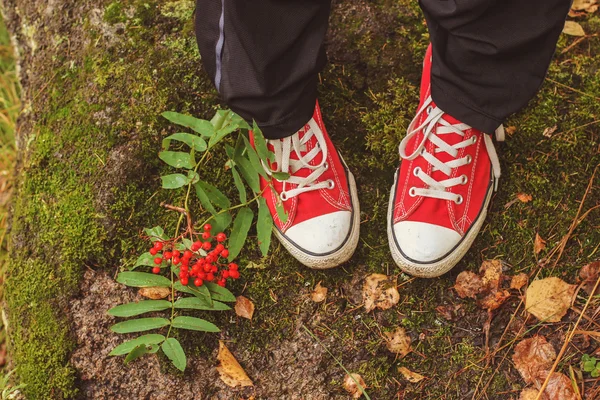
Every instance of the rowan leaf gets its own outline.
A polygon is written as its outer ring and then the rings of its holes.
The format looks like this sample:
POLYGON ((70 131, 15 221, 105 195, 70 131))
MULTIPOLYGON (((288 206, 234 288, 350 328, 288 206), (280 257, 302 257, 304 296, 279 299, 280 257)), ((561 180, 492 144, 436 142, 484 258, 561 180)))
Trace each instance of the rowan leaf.
POLYGON ((254 215, 253 211, 247 207, 243 207, 238 212, 234 221, 229 240, 229 261, 234 260, 239 254, 246 240, 248 232, 251 226, 254 215))
POLYGON ((174 123, 191 129, 205 137, 209 138, 213 136, 215 132, 213 125, 208 121, 199 119, 186 115, 175 112, 168 111, 163 113, 162 112, 162 116, 168 120, 174 123))
POLYGON ((124 284, 131 287, 151 287, 155 286, 164 287, 171 287, 171 280, 161 275, 157 275, 143 272, 126 271, 118 274, 117 278, 117 282, 124 284))
POLYGON ((257 237, 260 249, 263 256, 267 256, 269 249, 271 240, 273 224, 273 220, 266 202, 264 197, 260 197, 258 201, 259 202, 257 222, 256 225, 257 233, 257 237))
POLYGON ((169 136, 163 140, 174 140, 182 142, 186 144, 190 147, 199 152, 204 152, 207 148, 207 144, 205 140, 201 137, 193 134, 180 132, 181 133, 176 133, 169 136))
POLYGON ((180 188, 186 185, 190 182, 189 178, 182 174, 176 173, 178 174, 172 174, 161 176, 162 186, 163 189, 175 189, 180 188))
POLYGON ((169 325, 169 320, 165 318, 139 318, 141 319, 136 319, 120 322, 114 325, 110 328, 113 332, 120 333, 128 333, 145 331, 149 330, 156 329, 169 325))
POLYGON ((142 314, 149 312, 161 311, 167 309, 171 307, 171 302, 164 300, 143 300, 138 302, 133 302, 116 306, 112 308, 108 311, 108 314, 117 317, 130 317, 142 314))
POLYGON ((181 371, 185 370, 187 362, 187 359, 184 351, 181 345, 177 339, 173 338, 169 338, 164 341, 161 347, 165 355, 172 361, 173 365, 181 371))
POLYGON ((231 307, 225 304, 218 301, 213 301, 212 306, 204 300, 197 297, 186 297, 178 299, 174 304, 174 307, 178 309, 193 309, 197 310, 218 311, 224 311, 231 310, 231 307))
POLYGON ((193 169, 195 166, 195 162, 191 154, 186 152, 168 151, 160 151, 159 154, 159 158, 166 163, 171 166, 177 168, 193 169))
POLYGON ((186 316, 178 316, 173 319, 172 326, 176 328, 198 331, 211 332, 220 332, 220 330, 217 326, 210 322, 199 318, 186 316))
POLYGON ((126 354, 132 351, 136 347, 140 345, 149 345, 158 344, 162 343, 165 339, 164 335, 158 334, 147 334, 137 338, 127 341, 115 347, 109 354, 109 356, 117 356, 126 354))

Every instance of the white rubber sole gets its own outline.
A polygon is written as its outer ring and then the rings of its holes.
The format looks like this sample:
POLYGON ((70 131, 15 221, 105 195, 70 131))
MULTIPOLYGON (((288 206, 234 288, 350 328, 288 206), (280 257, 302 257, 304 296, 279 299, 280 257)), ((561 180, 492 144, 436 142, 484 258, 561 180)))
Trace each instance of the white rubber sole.
POLYGON ((353 214, 351 230, 343 246, 334 252, 323 255, 314 255, 304 252, 277 230, 275 230, 276 236, 289 253, 301 263, 306 266, 313 269, 328 269, 333 268, 342 264, 350 259, 354 253, 358 243, 360 227, 360 209, 355 180, 353 174, 348 171, 348 184, 352 200, 353 214))
POLYGON ((393 217, 393 207, 397 176, 398 172, 396 172, 394 183, 391 190, 388 208, 387 219, 387 231, 390 250, 393 258, 398 267, 408 274, 418 277, 425 278, 433 278, 441 276, 452 269, 464 256, 472 245, 484 222, 487 215, 487 210, 494 190, 490 187, 482 210, 470 229, 458 245, 442 259, 430 264, 424 263, 416 263, 404 257, 396 244, 392 221, 393 217))

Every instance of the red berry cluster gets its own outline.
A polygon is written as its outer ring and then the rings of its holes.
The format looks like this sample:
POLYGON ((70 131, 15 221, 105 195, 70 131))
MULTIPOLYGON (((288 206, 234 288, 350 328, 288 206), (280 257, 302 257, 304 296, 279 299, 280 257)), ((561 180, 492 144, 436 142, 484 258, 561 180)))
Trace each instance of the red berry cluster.
POLYGON ((194 285, 198 287, 203 285, 205 281, 211 282, 215 281, 220 286, 225 287, 227 279, 238 279, 240 275, 238 269, 238 264, 232 263, 220 262, 229 256, 229 252, 223 243, 227 240, 227 236, 222 232, 218 233, 213 237, 210 232, 212 228, 209 223, 204 226, 204 231, 201 236, 204 241, 197 241, 192 244, 189 250, 185 250, 183 253, 175 249, 173 243, 157 241, 149 251, 153 255, 157 255, 167 245, 170 249, 163 252, 161 257, 156 257, 153 262, 157 265, 151 271, 157 275, 161 270, 160 265, 170 262, 174 266, 180 265, 179 279, 182 285, 187 285, 192 277, 194 285), (200 250, 204 250, 206 257, 199 254, 200 250), (212 239, 217 242, 213 249, 212 239))

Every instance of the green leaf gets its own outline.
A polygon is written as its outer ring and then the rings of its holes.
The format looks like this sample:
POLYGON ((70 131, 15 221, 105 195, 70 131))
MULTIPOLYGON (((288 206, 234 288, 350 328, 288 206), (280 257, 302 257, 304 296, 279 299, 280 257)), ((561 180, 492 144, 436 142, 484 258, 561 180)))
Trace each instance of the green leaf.
POLYGON ((207 143, 202 137, 188 133, 185 133, 176 133, 167 137, 163 140, 174 140, 182 142, 186 144, 190 147, 199 152, 204 152, 207 148, 207 143))
POLYGON ((247 197, 246 190, 243 183, 241 178, 236 168, 232 168, 231 170, 234 180, 234 184, 236 187, 239 193, 240 202, 242 203, 246 203, 247 201, 247 197))
POLYGON ((191 294, 197 297, 201 301, 205 304, 210 307, 212 305, 212 301, 211 294, 208 289, 205 285, 199 287, 191 286, 186 286, 182 285, 178 280, 174 285, 174 289, 183 293, 191 294))
POLYGON ((258 155, 263 162, 267 163, 267 161, 274 161, 274 154, 268 150, 267 143, 263 135, 261 130, 258 126, 254 120, 253 124, 252 133, 255 147, 258 155))
POLYGON ((161 176, 162 184, 162 188, 167 189, 176 189, 182 187, 186 185, 190 182, 189 178, 182 174, 172 174, 161 176))
POLYGON ((162 255, 161 254, 157 254, 153 256, 151 253, 147 252, 140 255, 140 256, 137 260, 133 268, 135 268, 139 266, 151 266, 153 267, 157 265, 153 262, 156 257, 162 257, 162 255))
POLYGON ((188 170, 187 176, 188 180, 188 183, 196 184, 199 180, 199 174, 192 170, 188 170))
POLYGON ((129 317, 138 315, 143 314, 148 312, 161 311, 167 309, 171 307, 171 302, 164 300, 144 300, 137 302, 133 302, 116 306, 112 308, 108 311, 108 314, 117 317, 129 317))
POLYGON ((227 209, 231 207, 231 203, 229 199, 218 189, 214 186, 204 181, 199 180, 197 185, 201 186, 203 190, 214 204, 222 209, 227 209))
POLYGON ((169 320, 165 318, 139 318, 141 319, 136 319, 120 322, 114 325, 110 328, 113 332, 120 333, 128 333, 145 331, 149 330, 156 329, 169 325, 169 320))
POLYGON ((194 189, 196 189, 196 196, 198 196, 198 199, 206 211, 207 211, 213 215, 214 215, 218 212, 217 211, 210 201, 207 194, 206 193, 200 184, 200 182, 198 182, 194 185, 194 189))
POLYGON ((215 119, 215 126, 216 134, 210 139, 208 144, 208 148, 211 148, 221 141, 224 138, 231 133, 239 129, 249 129, 249 126, 245 120, 236 114, 228 110, 221 113, 219 117, 215 116, 214 121, 215 119))
POLYGON ((158 344, 162 343, 165 339, 164 335, 156 334, 147 334, 137 338, 127 341, 115 347, 109 354, 109 356, 117 356, 126 354, 132 351, 136 347, 140 345, 149 345, 158 344))
POLYGON ((174 303, 174 307, 180 309, 194 309, 199 310, 220 311, 224 311, 231 310, 231 308, 225 304, 217 301, 213 301, 213 305, 211 306, 201 299, 197 297, 185 297, 179 299, 174 303))
POLYGON ((199 318, 186 316, 178 316, 173 319, 172 326, 176 328, 191 330, 209 332, 220 332, 220 330, 217 326, 210 322, 199 318))
POLYGON ((171 287, 171 280, 163 276, 149 273, 129 271, 118 273, 117 282, 133 287, 153 287, 157 286, 162 287, 171 287))
POLYGON ((283 205, 282 201, 278 198, 276 204, 275 203, 276 209, 276 210, 279 220, 284 224, 286 223, 288 219, 288 215, 283 206, 283 205))
POLYGON ((229 261, 234 260, 239 254, 246 240, 254 215, 251 209, 247 207, 244 207, 240 209, 235 218, 229 239, 229 261))
POLYGON ((214 215, 209 222, 211 222, 212 226, 211 233, 214 235, 220 232, 224 231, 228 228, 232 221, 232 215, 228 212, 221 212, 221 213, 214 215))
POLYGON ((125 365, 132 361, 148 353, 148 350, 146 345, 142 344, 134 348, 126 357, 124 361, 125 365))
POLYGON ((266 202, 263 196, 261 196, 258 201, 259 202, 258 215, 256 226, 257 232, 257 237, 260 249, 263 256, 267 256, 270 245, 272 233, 273 224, 273 220, 266 202))
POLYGON ((165 112, 161 115, 168 120, 174 123, 191 129, 205 137, 209 137, 213 136, 215 130, 212 124, 208 121, 199 119, 186 115, 175 112, 165 112))
POLYGON ((176 244, 176 249, 182 251, 189 249, 191 249, 191 247, 193 243, 190 239, 184 238, 183 237, 182 241, 176 244))
POLYGON ((181 168, 192 169, 195 167, 195 163, 192 157, 189 153, 184 152, 168 151, 160 151, 159 154, 159 158, 169 165, 176 168, 181 168))
POLYGON ((172 361, 173 365, 181 371, 185 370, 187 362, 186 356, 182 347, 177 339, 173 338, 168 338, 170 339, 165 340, 161 347, 165 355, 172 361))
POLYGON ((247 158, 241 156, 234 159, 234 160, 240 168, 240 172, 249 186, 255 194, 260 192, 260 186, 259 182, 258 173, 254 169, 251 163, 247 158))
POLYGON ((146 234, 151 240, 153 242, 160 240, 165 241, 163 240, 168 240, 169 238, 164 232, 163 228, 159 226, 157 226, 150 229, 149 228, 145 228, 144 230, 146 234))
POLYGON ((268 179, 268 176, 264 168, 258 155, 254 149, 251 145, 248 139, 243 135, 242 136, 243 140, 246 146, 246 152, 251 165, 255 172, 264 177, 262 178, 268 179))
POLYGON ((211 295, 212 299, 216 301, 231 302, 236 302, 236 297, 229 290, 216 284, 212 282, 205 282, 203 286, 207 287, 211 295))
POLYGON ((272 177, 278 180, 283 181, 287 180, 290 178, 290 174, 289 173, 281 172, 272 172, 272 177))

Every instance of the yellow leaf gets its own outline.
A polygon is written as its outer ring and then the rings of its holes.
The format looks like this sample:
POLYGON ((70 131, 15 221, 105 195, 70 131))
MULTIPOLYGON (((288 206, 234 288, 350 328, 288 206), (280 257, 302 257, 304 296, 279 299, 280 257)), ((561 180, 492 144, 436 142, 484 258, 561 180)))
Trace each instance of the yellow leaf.
POLYGON ((145 287, 139 289, 139 294, 147 298, 154 299, 154 300, 163 299, 167 297, 171 294, 171 289, 164 287, 145 287))
POLYGON ((396 282, 389 279, 386 275, 378 274, 372 274, 365 278, 362 294, 366 311, 369 312, 375 308, 385 310, 390 308, 399 302, 400 297, 396 286, 396 282))
POLYGON ((412 371, 405 367, 399 367, 398 370, 403 376, 405 379, 412 383, 417 383, 424 379, 425 378, 424 376, 412 371))
POLYGON ((386 345, 389 351, 393 353, 398 354, 403 357, 412 351, 411 344, 411 339, 406 333, 405 329, 399 326, 397 329, 391 332, 385 332, 386 345))
POLYGON ((573 36, 585 36, 585 32, 580 24, 574 21, 566 21, 562 32, 565 34, 573 36))
POLYGON ((550 277, 541 280, 537 280, 531 283, 526 292, 526 300, 525 302, 526 310, 540 320, 546 322, 559 322, 570 307, 576 290, 576 285, 571 285, 556 277, 550 277))
POLYGON ((528 275, 524 273, 520 273, 520 274, 513 276, 511 280, 510 287, 512 289, 520 290, 523 286, 527 285, 528 281, 528 275))
POLYGON ((321 285, 320 281, 316 286, 314 290, 312 291, 311 296, 312 301, 316 303, 323 302, 326 298, 328 290, 326 287, 321 286, 321 285))
POLYGON ((343 386, 346 391, 355 399, 357 399, 361 397, 363 393, 363 390, 367 387, 361 375, 355 373, 349 374, 351 375, 346 375, 344 381, 343 386))
POLYGON ((232 387, 243 386, 241 387, 249 386, 253 386, 253 383, 244 370, 229 350, 222 341, 219 341, 219 350, 217 358, 221 363, 217 366, 217 371, 219 372, 221 380, 228 386, 232 387))

